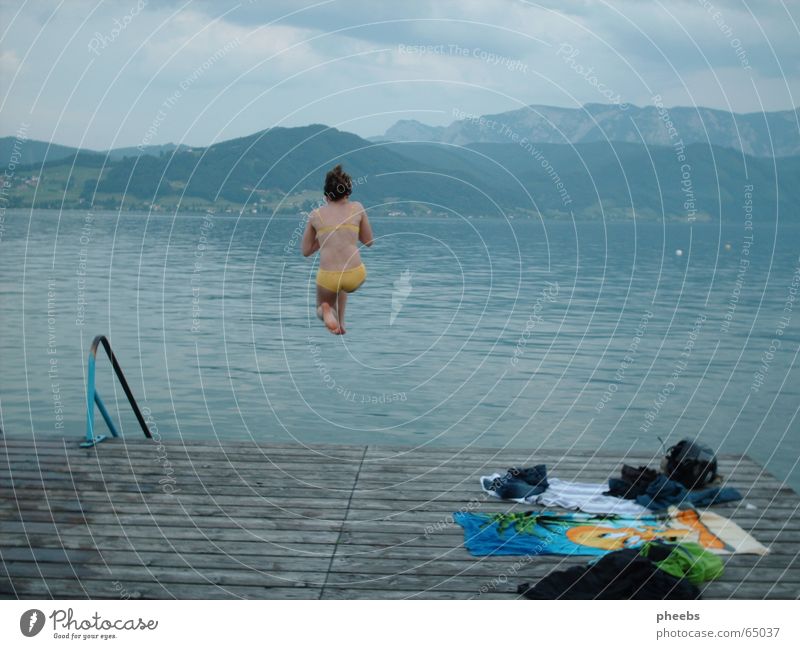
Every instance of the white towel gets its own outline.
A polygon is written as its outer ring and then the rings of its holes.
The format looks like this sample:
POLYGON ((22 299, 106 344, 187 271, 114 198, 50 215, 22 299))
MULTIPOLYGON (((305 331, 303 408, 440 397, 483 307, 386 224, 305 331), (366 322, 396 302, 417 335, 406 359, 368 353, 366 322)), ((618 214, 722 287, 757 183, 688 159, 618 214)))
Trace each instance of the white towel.
MULTIPOLYGON (((523 504, 539 504, 544 506, 580 510, 587 513, 596 514, 615 514, 629 516, 652 514, 651 510, 638 504, 635 501, 602 494, 609 489, 606 483, 586 483, 566 481, 555 478, 548 478, 548 487, 543 493, 522 499, 510 499, 523 504)), ((492 496, 499 497, 497 493, 484 487, 484 480, 489 484, 496 478, 502 478, 505 474, 496 473, 489 476, 481 476, 481 486, 484 491, 492 496)))

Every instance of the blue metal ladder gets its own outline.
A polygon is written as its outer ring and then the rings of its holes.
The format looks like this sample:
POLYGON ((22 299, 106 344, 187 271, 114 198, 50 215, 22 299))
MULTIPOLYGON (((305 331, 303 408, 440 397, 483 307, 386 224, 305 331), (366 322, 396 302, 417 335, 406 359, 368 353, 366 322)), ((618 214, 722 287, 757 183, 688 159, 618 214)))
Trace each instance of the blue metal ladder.
POLYGON ((90 349, 88 361, 87 400, 87 421, 85 441, 80 444, 81 447, 92 447, 106 439, 107 435, 95 435, 94 424, 94 406, 97 405, 113 437, 118 437, 119 434, 111 416, 95 387, 95 371, 96 357, 98 346, 102 344, 131 406, 146 438, 153 438, 114 353, 106 336, 99 335, 94 338, 90 349))

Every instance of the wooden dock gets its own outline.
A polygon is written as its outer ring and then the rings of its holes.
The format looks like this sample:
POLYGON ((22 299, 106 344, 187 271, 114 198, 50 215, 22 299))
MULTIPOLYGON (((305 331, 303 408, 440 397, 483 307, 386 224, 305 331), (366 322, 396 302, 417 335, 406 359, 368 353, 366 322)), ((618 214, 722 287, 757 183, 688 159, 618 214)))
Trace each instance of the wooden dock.
MULTIPOLYGON (((419 450, 366 446, 261 445, 252 443, 172 442, 160 446, 144 439, 106 441, 94 449, 79 449, 77 439, 24 441, 0 438, 0 595, 5 598, 479 598, 516 598, 516 586, 570 565, 585 564, 587 557, 473 557, 464 549, 462 529, 452 522, 452 513, 460 509, 495 512, 528 509, 486 497, 479 488, 478 476, 509 467, 545 463, 551 476, 599 483, 618 475, 622 463, 658 465, 658 457, 600 452, 424 448, 419 450)), ((720 472, 745 496, 743 501, 713 507, 771 549, 768 556, 742 555, 727 557, 724 577, 705 586, 703 598, 799 598, 800 592, 798 496, 746 456, 720 455, 720 472)))

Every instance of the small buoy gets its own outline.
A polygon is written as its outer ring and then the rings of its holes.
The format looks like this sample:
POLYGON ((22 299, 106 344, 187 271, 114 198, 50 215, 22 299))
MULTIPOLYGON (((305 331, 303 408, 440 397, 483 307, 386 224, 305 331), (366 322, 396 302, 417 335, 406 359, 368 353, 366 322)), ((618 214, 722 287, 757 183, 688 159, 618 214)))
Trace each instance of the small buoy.
POLYGON ((731 244, 730 243, 726 243, 724 244, 724 248, 726 251, 730 251, 732 248, 731 244))
POLYGON ((683 255, 683 250, 681 249, 676 249, 675 254, 676 256, 680 256, 679 257, 683 255))

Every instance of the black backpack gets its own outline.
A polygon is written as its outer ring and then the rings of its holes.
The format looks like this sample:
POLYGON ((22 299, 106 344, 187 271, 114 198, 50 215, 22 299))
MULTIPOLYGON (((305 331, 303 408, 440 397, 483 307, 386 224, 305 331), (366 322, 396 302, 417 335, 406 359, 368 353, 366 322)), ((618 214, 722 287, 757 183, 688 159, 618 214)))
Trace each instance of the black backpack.
POLYGON ((669 478, 682 484, 689 489, 706 486, 717 478, 717 459, 712 449, 693 440, 683 439, 669 449, 661 464, 661 469, 669 478))

